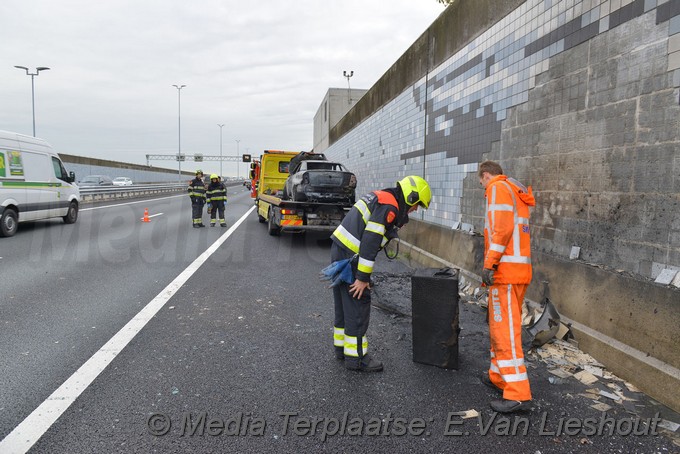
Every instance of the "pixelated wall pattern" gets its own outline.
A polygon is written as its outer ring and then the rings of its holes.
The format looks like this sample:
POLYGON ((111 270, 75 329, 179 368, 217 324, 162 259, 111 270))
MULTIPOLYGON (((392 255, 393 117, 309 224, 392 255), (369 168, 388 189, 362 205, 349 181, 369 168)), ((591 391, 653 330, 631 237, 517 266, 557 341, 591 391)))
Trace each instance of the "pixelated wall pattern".
MULTIPOLYGON (((482 159, 498 159, 507 171, 539 190, 539 200, 554 208, 538 207, 533 222, 541 249, 568 257, 572 241, 582 241, 592 226, 574 224, 580 217, 560 218, 554 207, 566 205, 556 202, 553 190, 581 190, 572 174, 554 188, 544 185, 540 178, 560 172, 572 157, 555 155, 571 152, 611 153, 619 147, 679 139, 674 132, 651 132, 641 124, 664 121, 646 112, 640 103, 655 103, 643 96, 657 94, 664 105, 677 106, 677 94, 671 90, 680 85, 680 35, 680 5, 680 1, 634 0, 528 0, 330 146, 324 153, 343 162, 359 175, 359 193, 388 186, 407 174, 422 174, 433 187, 433 203, 428 211, 415 215, 418 219, 448 227, 481 230, 481 198, 474 209, 463 197, 465 178, 473 175, 482 159), (531 160, 537 156, 546 173, 539 175, 531 160), (645 137, 659 133, 662 137, 645 137)), ((650 263, 680 263, 680 258, 668 255, 670 241, 668 236, 650 256, 650 263)), ((680 243, 680 231, 675 233, 676 244, 680 243)), ((672 118, 673 112, 666 109, 665 115, 672 118)))

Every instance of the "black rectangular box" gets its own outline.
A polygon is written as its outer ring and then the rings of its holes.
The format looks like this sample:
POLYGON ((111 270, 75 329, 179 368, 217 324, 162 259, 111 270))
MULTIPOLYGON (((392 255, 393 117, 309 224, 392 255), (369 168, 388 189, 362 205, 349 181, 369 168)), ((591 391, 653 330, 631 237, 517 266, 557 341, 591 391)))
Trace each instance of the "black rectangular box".
POLYGON ((459 306, 458 283, 459 270, 448 268, 429 268, 416 270, 412 278, 412 326, 413 360, 415 362, 436 366, 447 369, 458 369, 459 306))

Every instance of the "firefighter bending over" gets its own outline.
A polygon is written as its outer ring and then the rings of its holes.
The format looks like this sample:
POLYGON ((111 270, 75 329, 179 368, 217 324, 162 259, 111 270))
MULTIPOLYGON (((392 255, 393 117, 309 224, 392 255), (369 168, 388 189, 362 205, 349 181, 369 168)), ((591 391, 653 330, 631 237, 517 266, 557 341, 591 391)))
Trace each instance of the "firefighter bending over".
POLYGON ((396 187, 375 191, 365 195, 355 203, 342 222, 332 234, 331 263, 355 257, 352 261, 353 283, 342 282, 333 287, 335 309, 334 332, 334 344, 336 358, 344 360, 346 369, 371 372, 382 371, 383 363, 369 357, 366 334, 369 324, 371 301, 369 284, 374 262, 378 253, 390 239, 397 237, 397 230, 408 222, 408 215, 419 207, 428 208, 431 198, 431 190, 427 182, 419 176, 407 176, 398 182, 396 187))

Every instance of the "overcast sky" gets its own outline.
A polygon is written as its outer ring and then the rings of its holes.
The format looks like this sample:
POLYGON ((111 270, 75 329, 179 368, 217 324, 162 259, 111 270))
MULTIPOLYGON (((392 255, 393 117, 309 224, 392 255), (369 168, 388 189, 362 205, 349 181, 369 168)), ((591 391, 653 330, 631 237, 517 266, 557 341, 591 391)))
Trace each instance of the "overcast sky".
MULTIPOLYGON (((32 135, 31 78, 14 65, 52 68, 35 77, 36 135, 49 141, 58 152, 142 164, 146 164, 145 154, 172 154, 178 151, 178 91, 172 84, 187 85, 181 91, 181 152, 220 155, 220 124, 224 124, 222 145, 223 155, 236 154, 237 144, 241 153, 260 154, 263 149, 310 150, 313 143, 313 117, 329 87, 348 87, 342 70, 354 71, 350 87, 369 89, 445 9, 435 0, 250 0, 198 0, 193 2, 172 0, 2 0, 0 8, 0 129, 32 135)), ((219 162, 201 164, 207 172, 219 171, 219 162)), ((176 168, 175 161, 152 161, 152 165, 176 168)), ((225 174, 235 173, 234 164, 223 163, 225 174)), ((197 167, 193 162, 187 162, 182 169, 197 167)))

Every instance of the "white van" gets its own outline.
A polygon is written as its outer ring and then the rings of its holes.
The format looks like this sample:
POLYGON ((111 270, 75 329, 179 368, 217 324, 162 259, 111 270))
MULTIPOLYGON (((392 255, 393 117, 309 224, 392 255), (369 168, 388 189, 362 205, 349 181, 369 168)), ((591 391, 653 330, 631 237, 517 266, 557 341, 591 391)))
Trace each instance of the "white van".
POLYGON ((62 217, 65 223, 71 224, 77 221, 80 195, 73 172, 67 173, 59 156, 45 140, 10 132, 0 131, 0 238, 15 235, 19 222, 31 221, 57 217, 62 217))

